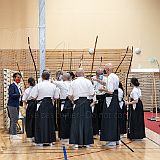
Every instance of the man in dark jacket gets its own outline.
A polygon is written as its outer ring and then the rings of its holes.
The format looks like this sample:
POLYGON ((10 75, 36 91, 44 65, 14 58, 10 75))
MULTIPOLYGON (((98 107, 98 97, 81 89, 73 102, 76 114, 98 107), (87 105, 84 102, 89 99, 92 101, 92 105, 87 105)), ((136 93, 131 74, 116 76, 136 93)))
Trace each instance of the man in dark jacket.
POLYGON ((11 134, 10 138, 14 140, 21 139, 21 137, 17 136, 16 124, 18 120, 19 116, 19 104, 22 93, 22 92, 19 85, 18 84, 20 83, 21 79, 21 74, 19 73, 14 73, 13 76, 13 81, 14 81, 11 85, 10 83, 9 90, 9 94, 8 105, 8 109, 10 120, 10 134, 11 134))

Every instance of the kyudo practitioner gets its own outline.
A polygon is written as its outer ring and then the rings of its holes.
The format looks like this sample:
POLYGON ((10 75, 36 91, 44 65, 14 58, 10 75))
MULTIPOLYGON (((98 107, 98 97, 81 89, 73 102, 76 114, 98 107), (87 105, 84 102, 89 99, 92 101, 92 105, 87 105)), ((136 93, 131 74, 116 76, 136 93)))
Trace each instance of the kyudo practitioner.
POLYGON ((70 99, 74 101, 75 107, 73 111, 72 118, 71 129, 70 134, 70 138, 69 143, 72 144, 74 149, 79 147, 80 146, 90 147, 90 144, 93 144, 93 137, 92 118, 92 110, 90 106, 90 102, 89 97, 94 95, 94 88, 90 80, 86 79, 84 76, 84 70, 81 68, 79 68, 76 73, 77 79, 73 80, 71 83, 68 94, 70 99))
POLYGON ((51 143, 56 141, 55 126, 55 122, 54 115, 55 111, 54 110, 53 103, 54 99, 60 98, 59 97, 59 93, 55 85, 49 81, 50 74, 47 72, 43 72, 42 75, 43 82, 37 84, 33 89, 31 93, 31 97, 35 98, 37 101, 37 106, 35 116, 35 143, 39 146, 47 145, 51 145, 53 144, 51 143))
POLYGON ((102 117, 101 130, 100 137, 100 141, 108 141, 105 146, 109 147, 118 145, 120 142, 120 129, 118 120, 119 108, 118 93, 119 79, 117 75, 113 73, 113 65, 110 63, 105 65, 105 69, 108 77, 107 88, 107 89, 102 88, 101 91, 105 91, 106 93, 106 97, 104 103, 102 117))
POLYGON ((101 128, 101 121, 102 117, 103 105, 105 97, 105 91, 99 91, 99 89, 104 88, 106 86, 107 82, 107 77, 104 76, 103 73, 104 70, 103 70, 100 68, 96 70, 96 76, 95 76, 92 78, 93 82, 96 95, 96 101, 97 99, 93 112, 93 134, 95 135, 99 135, 101 128))
POLYGON ((23 95, 22 100, 24 103, 26 107, 26 116, 25 125, 26 137, 29 138, 33 138, 30 140, 34 141, 35 133, 35 116, 36 106, 37 108, 36 104, 36 100, 31 97, 31 95, 30 95, 32 90, 35 85, 35 81, 34 78, 30 77, 28 80, 28 83, 29 87, 24 91, 23 95))
POLYGON ((71 82, 70 79, 71 77, 69 73, 63 73, 62 80, 64 81, 53 81, 53 85, 54 83, 60 90, 60 101, 61 105, 60 118, 59 132, 59 137, 62 139, 69 139, 70 135, 71 121, 72 119, 73 105, 72 101, 68 98, 68 94, 66 93, 68 93, 71 82))
POLYGON ((127 137, 132 140, 136 140, 136 139, 140 140, 144 138, 145 138, 145 130, 144 117, 143 104, 141 100, 141 88, 140 90, 139 85, 140 85, 137 78, 132 78, 131 80, 131 84, 133 87, 133 88, 130 95, 131 100, 130 102, 126 102, 126 105, 129 105, 128 120, 128 133, 127 137))
POLYGON ((123 136, 123 135, 127 133, 127 108, 125 104, 124 97, 124 90, 121 82, 119 82, 118 94, 119 104, 119 108, 120 106, 119 110, 119 114, 118 119, 119 117, 120 132, 122 138, 123 136))
MULTIPOLYGON (((56 100, 54 104, 55 112, 55 121, 56 131, 58 131, 58 136, 60 139, 60 119, 61 105, 60 98, 56 100)), ((56 76, 55 74, 56 78, 56 81, 64 81, 62 80, 63 72, 61 69, 56 71, 56 76)), ((60 90, 59 91, 60 93, 60 90)))

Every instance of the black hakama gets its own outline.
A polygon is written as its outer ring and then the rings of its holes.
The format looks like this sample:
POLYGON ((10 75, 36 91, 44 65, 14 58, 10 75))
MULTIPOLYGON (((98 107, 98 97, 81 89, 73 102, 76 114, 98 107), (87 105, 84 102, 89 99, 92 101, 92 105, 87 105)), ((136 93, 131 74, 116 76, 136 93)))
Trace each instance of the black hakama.
POLYGON ((67 98, 66 100, 61 100, 61 104, 64 104, 63 110, 60 112, 60 138, 65 139, 69 139, 70 135, 70 131, 72 118, 73 106, 72 102, 67 98))
POLYGON ((73 111, 72 118, 71 129, 70 134, 70 138, 69 142, 70 144, 85 145, 93 144, 93 136, 92 119, 92 110, 90 106, 90 100, 89 100, 86 98, 84 98, 82 97, 75 101, 75 107, 73 111))
POLYGON ((105 97, 105 95, 97 95, 96 98, 98 102, 97 105, 96 103, 93 111, 93 115, 92 113, 93 117, 92 119, 93 125, 93 135, 99 135, 99 130, 101 130, 101 121, 102 117, 103 105, 105 97))
POLYGON ((137 104, 136 105, 135 111, 133 108, 133 105, 129 105, 128 120, 128 133, 127 137, 130 139, 141 139, 145 138, 145 131, 144 116, 143 105, 141 100, 139 99, 137 104))
POLYGON ((122 102, 124 102, 122 108, 119 107, 119 117, 118 115, 119 120, 120 130, 120 134, 126 134, 127 132, 127 108, 124 101, 122 102))
POLYGON ((37 108, 36 103, 36 101, 34 100, 28 100, 27 103, 28 105, 26 110, 26 114, 25 127, 26 134, 27 138, 31 138, 35 136, 35 116, 36 106, 37 108))
POLYGON ((38 101, 38 105, 39 103, 40 105, 37 112, 36 110, 35 117, 35 143, 39 144, 40 143, 51 143, 56 141, 55 127, 54 114, 55 113, 52 101, 53 100, 49 97, 44 97, 42 101, 38 101))
POLYGON ((107 97, 112 96, 112 99, 110 104, 108 108, 106 102, 106 98, 105 98, 103 107, 102 120, 101 127, 100 140, 103 141, 119 141, 120 139, 120 131, 119 120, 118 116, 119 118, 119 107, 118 94, 118 90, 115 90, 113 94, 114 95, 110 95, 106 94, 107 97))

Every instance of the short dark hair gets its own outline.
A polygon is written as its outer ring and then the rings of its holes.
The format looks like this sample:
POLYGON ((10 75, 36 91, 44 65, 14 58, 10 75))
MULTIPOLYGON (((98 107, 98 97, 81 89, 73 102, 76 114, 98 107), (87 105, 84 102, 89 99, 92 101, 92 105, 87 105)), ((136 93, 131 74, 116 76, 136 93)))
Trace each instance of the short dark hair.
POLYGON ((75 77, 75 74, 71 71, 67 72, 69 73, 72 79, 76 78, 75 77))
POLYGON ((21 73, 17 72, 13 74, 13 78, 15 79, 18 74, 21 78, 22 77, 21 73))
POLYGON ((49 73, 45 71, 45 72, 42 73, 42 78, 45 80, 49 80, 50 76, 50 74, 49 73))
POLYGON ((123 90, 124 92, 124 90, 123 86, 121 82, 119 82, 119 88, 123 90))
POLYGON ((107 74, 106 70, 104 68, 103 73, 106 74, 107 74))
POLYGON ((33 77, 29 77, 31 78, 28 78, 28 82, 30 85, 31 86, 35 86, 35 79, 33 77))
POLYGON ((137 87, 141 84, 139 83, 137 78, 132 78, 131 81, 132 84, 137 87))

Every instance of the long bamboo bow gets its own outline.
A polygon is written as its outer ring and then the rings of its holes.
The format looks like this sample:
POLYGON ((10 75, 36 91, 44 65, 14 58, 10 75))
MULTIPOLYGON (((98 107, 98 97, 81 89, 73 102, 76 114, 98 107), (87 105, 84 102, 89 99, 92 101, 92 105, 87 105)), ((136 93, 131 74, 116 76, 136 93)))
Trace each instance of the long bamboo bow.
POLYGON ((30 45, 30 40, 28 36, 28 45, 30 53, 33 63, 35 70, 36 76, 36 80, 38 84, 38 74, 36 65, 33 55, 30 45))
POLYGON ((71 50, 70 62, 70 73, 72 70, 72 52, 71 50))
POLYGON ((125 58, 128 52, 129 48, 129 45, 126 50, 126 52, 120 63, 117 68, 115 72, 116 74, 118 70, 125 58))
MULTIPOLYGON (((132 62, 133 58, 133 47, 132 45, 132 49, 130 62, 129 67, 127 72, 126 81, 125 91, 127 100, 129 101, 129 97, 127 88, 128 78, 131 67, 132 62)), ((131 115, 132 113, 130 109, 131 109, 129 106, 130 113, 128 121, 128 131, 130 134, 130 127, 131 119, 131 115)))
POLYGON ((79 67, 80 69, 82 67, 83 59, 83 51, 81 57, 79 67))
POLYGON ((96 37, 94 49, 92 60, 91 71, 90 77, 91 76, 92 76, 94 64, 95 55, 97 43, 98 38, 98 34, 96 37))
POLYGON ((131 67, 133 58, 133 47, 132 45, 131 57, 129 66, 126 77, 126 88, 125 86, 126 98, 128 95, 127 90, 128 92, 127 88, 128 78, 131 67))
POLYGON ((61 70, 62 72, 63 70, 64 62, 64 52, 62 57, 63 57, 62 61, 61 70))
POLYGON ((103 59, 101 55, 100 66, 101 69, 103 59))

